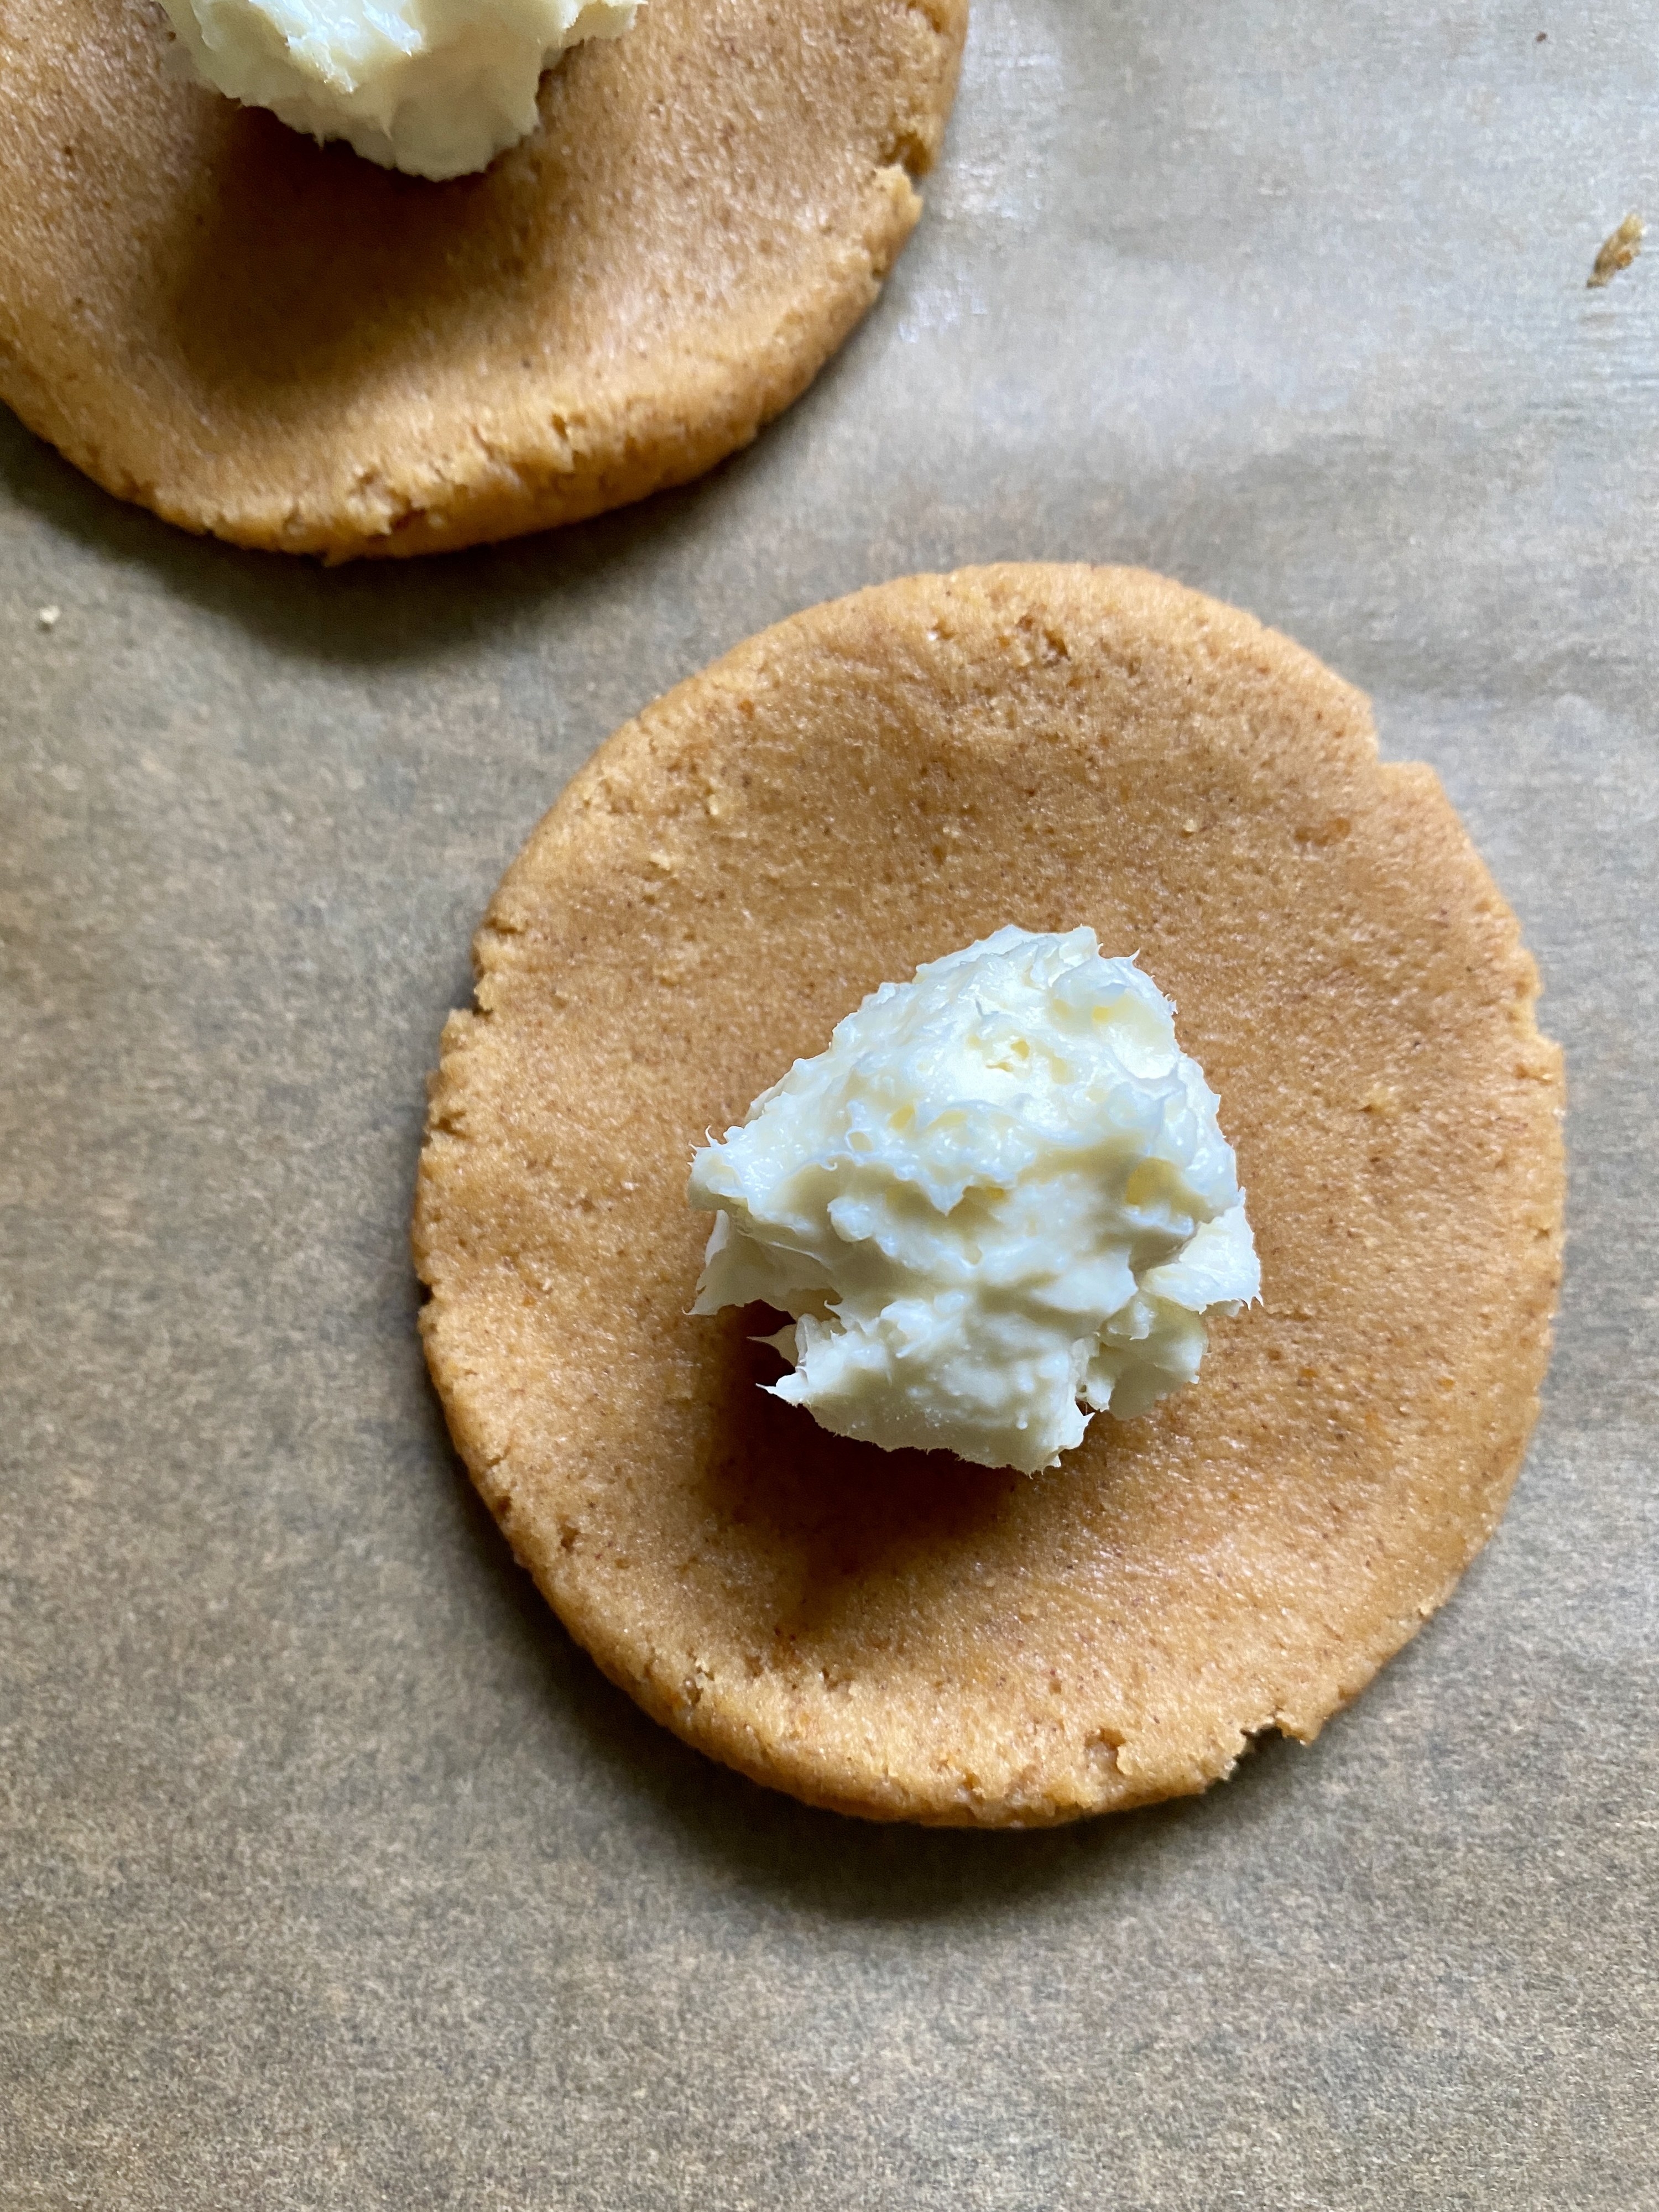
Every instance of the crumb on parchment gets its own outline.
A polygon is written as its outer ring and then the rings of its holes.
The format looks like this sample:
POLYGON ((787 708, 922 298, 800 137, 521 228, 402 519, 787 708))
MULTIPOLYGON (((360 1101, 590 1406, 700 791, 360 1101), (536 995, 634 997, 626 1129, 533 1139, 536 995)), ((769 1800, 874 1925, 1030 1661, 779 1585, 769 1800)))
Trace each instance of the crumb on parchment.
POLYGON ((1616 273, 1629 267, 1640 252, 1645 228, 1642 218, 1633 211, 1604 240, 1596 257, 1586 289, 1597 289, 1607 285, 1616 273))

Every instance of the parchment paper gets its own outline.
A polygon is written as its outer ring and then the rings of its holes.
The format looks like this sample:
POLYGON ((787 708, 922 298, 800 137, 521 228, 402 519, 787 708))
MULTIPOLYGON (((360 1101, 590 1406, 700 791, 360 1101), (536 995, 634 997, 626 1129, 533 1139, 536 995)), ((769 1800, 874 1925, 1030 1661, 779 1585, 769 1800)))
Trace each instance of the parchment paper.
POLYGON ((0 438, 0 2200, 6 2207, 728 2209, 1636 2207, 1659 2204, 1655 1196, 1659 633, 1659 245, 1601 290, 1584 287, 1601 240, 1632 208, 1659 221, 1659 26, 1649 5, 1388 0, 978 0, 960 104, 923 226, 870 322, 793 412, 704 484, 583 529, 415 568, 324 571, 191 541, 94 490, 5 417, 0 438), (1001 556, 1143 562, 1249 607, 1374 693, 1387 751, 1436 764, 1526 927, 1571 1066, 1572 1246, 1547 1411, 1508 1521, 1450 1607, 1313 1748, 1273 1744, 1205 1801, 1038 1838, 879 1832, 805 1811, 705 1765, 600 1681, 515 1570, 451 1457, 416 1348, 405 1228, 427 1073, 445 1010, 467 994, 466 939, 504 864, 592 747, 644 701, 768 620, 868 580, 1001 556))

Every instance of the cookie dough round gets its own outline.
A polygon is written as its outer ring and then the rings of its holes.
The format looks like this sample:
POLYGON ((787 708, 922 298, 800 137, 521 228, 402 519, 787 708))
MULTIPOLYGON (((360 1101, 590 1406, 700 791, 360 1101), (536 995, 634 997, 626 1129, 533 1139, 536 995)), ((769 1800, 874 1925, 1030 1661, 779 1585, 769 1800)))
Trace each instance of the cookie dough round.
POLYGON ((428 1355, 459 1449, 521 1560, 605 1671, 693 1744, 764 1782, 845 1812, 939 1823, 1033 1826, 1203 1789, 1267 1729, 1310 1739, 1444 1599, 1500 1516, 1534 1418, 1559 1273, 1563 1197, 1560 1055, 1534 1026, 1537 979, 1516 924, 1429 769, 1380 763, 1365 701, 1302 650, 1230 608, 1134 571, 1015 566, 896 582, 805 613, 748 642, 616 733, 549 814, 499 889, 477 942, 477 1010, 450 1018, 433 1093, 415 1222, 428 1355), (1042 932, 1092 924, 1107 953, 1139 953, 1220 1098, 1261 1252, 1265 1304, 1215 1328, 1199 1380, 1133 1424, 1099 1418, 1060 1468, 1030 1477, 836 1439, 755 1386, 780 1372, 765 1311, 688 1316, 708 1223, 684 1204, 688 1158, 875 987, 1011 921, 1042 932))
POLYGON ((481 174, 441 185, 394 174, 162 72, 170 33, 149 0, 0 0, 0 398, 101 485, 177 523, 246 545, 343 557, 441 550, 583 518, 695 477, 742 445, 801 392, 868 307, 921 210, 915 182, 936 155, 954 87, 968 0, 652 0, 623 38, 576 47, 543 80, 540 129, 481 174))

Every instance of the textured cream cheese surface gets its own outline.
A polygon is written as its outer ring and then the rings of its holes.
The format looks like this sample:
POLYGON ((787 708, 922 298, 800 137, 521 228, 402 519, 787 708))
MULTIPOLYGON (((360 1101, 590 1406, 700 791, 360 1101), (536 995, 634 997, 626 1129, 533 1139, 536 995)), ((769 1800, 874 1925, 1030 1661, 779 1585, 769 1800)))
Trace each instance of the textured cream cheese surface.
POLYGON ((233 99, 272 110, 283 121, 319 139, 342 138, 375 163, 438 180, 480 169, 535 127, 539 76, 566 47, 587 39, 617 37, 633 23, 637 0, 162 0, 196 75, 233 99))
POLYGON ((762 1301, 795 1317, 773 1340, 794 1367, 771 1389, 835 1432, 890 1448, 946 1449, 975 1463, 1037 1470, 1079 1442, 1095 1410, 1129 1419, 1197 1375, 1209 1313, 1231 1313, 1260 1293, 1260 1270, 1233 1158, 1200 1067, 1176 1043, 1172 1006, 1130 958, 1103 958, 1091 928, 1044 935, 1011 927, 880 988, 837 1025, 824 1053, 801 1061, 754 1104, 744 1123, 696 1153, 687 1195, 693 1207, 716 1211, 694 1311, 762 1301))

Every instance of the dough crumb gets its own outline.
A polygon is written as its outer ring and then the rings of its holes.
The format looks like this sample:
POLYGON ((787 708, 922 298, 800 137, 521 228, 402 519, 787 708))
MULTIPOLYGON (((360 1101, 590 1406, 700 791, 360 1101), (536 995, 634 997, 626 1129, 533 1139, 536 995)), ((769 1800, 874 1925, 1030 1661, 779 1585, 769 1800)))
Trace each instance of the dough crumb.
POLYGON ((55 605, 40 607, 37 614, 38 627, 44 631, 48 631, 55 628, 61 617, 61 609, 55 605))
POLYGON ((1646 227, 1641 217, 1632 211, 1607 238, 1598 252, 1590 276, 1587 281, 1587 289, 1605 287, 1615 274, 1629 267, 1639 253, 1646 227))

